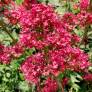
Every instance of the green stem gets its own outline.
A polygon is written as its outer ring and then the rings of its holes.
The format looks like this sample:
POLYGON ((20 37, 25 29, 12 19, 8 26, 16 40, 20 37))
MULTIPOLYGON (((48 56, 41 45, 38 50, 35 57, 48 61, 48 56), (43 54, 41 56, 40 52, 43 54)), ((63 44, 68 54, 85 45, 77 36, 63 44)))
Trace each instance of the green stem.
POLYGON ((57 82, 59 87, 59 91, 64 92, 64 88, 62 84, 62 81, 58 79, 58 78, 53 75, 54 78, 57 82))
POLYGON ((11 34, 10 30, 7 28, 7 24, 5 24, 3 20, 0 20, 0 28, 1 28, 8 34, 11 39, 12 39, 13 43, 16 43, 16 39, 14 39, 14 38, 11 34))
POLYGON ((92 13, 92 0, 90 0, 90 3, 88 11, 91 13, 92 13))
POLYGON ((66 11, 69 12, 71 11, 70 6, 70 0, 66 0, 66 11))
POLYGON ((87 35, 89 30, 89 26, 86 26, 84 32, 80 45, 83 44, 85 45, 86 48, 87 40, 87 35))
POLYGON ((63 92, 64 92, 64 88, 61 82, 59 82, 61 81, 57 79, 58 84, 59 88, 60 91, 63 92))

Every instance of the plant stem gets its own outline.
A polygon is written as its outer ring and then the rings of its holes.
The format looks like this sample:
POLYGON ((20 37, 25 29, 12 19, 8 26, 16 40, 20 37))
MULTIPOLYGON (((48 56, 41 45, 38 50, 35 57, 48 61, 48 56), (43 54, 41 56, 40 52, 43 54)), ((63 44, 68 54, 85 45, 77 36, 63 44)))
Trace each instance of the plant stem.
POLYGON ((86 48, 87 40, 87 34, 89 30, 89 26, 86 26, 84 30, 84 32, 80 45, 83 44, 85 45, 86 48))
POLYGON ((68 12, 72 11, 70 9, 70 0, 66 0, 66 11, 68 12))
POLYGON ((64 92, 64 88, 62 84, 61 82, 61 84, 62 92, 64 92))
POLYGON ((1 28, 8 34, 11 39, 12 39, 13 43, 16 43, 16 39, 14 39, 14 38, 11 34, 10 30, 7 28, 7 24, 5 24, 3 20, 0 20, 0 28, 1 28))
POLYGON ((88 11, 91 13, 92 13, 92 0, 90 0, 90 3, 88 11))
POLYGON ((61 92, 64 92, 64 89, 62 83, 57 79, 57 80, 59 86, 59 90, 61 90, 61 92))

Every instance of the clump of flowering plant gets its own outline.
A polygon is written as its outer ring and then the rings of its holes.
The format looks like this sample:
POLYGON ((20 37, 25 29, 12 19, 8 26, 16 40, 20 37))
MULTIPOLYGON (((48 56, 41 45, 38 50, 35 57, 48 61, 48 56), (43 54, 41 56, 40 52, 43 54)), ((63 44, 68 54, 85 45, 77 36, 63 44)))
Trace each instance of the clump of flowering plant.
POLYGON ((77 35, 73 33, 71 35, 71 31, 69 31, 74 29, 72 28, 78 24, 78 21, 76 20, 76 16, 72 14, 67 14, 63 16, 63 18, 56 14, 51 6, 42 4, 32 4, 31 7, 31 9, 28 9, 23 6, 21 6, 15 7, 15 10, 10 10, 10 12, 11 16, 17 20, 17 23, 19 23, 21 27, 21 31, 19 37, 19 41, 24 47, 33 48, 33 46, 36 50, 36 53, 28 57, 23 63, 20 68, 20 69, 23 73, 25 78, 29 83, 34 84, 37 86, 37 90, 40 92, 48 92, 45 90, 47 89, 48 91, 49 92, 56 92, 60 86, 61 85, 62 87, 62 83, 58 83, 57 78, 57 77, 60 73, 64 73, 67 70, 78 72, 87 72, 87 70, 90 64, 88 61, 88 56, 81 50, 77 47, 76 48, 76 43, 80 42, 79 41, 79 39, 77 35), (53 87, 48 88, 49 87, 42 87, 41 84, 44 86, 45 86, 45 84, 49 85, 46 81, 51 75, 51 79, 53 82, 53 77, 56 83, 52 82, 50 85, 54 86, 54 85, 56 86, 54 90, 53 87), (45 77, 44 78, 42 81, 41 77, 45 77), (70 18, 67 16, 71 15, 71 17, 70 18), (64 19, 69 18, 66 20, 64 19))
MULTIPOLYGON (((81 74, 84 76, 84 79, 87 79, 91 76, 87 77, 83 74, 88 73, 88 69, 91 64, 90 63, 88 59, 88 55, 83 52, 78 46, 80 39, 75 33, 74 30, 77 26, 83 27, 88 26, 92 23, 90 19, 91 19, 91 13, 85 13, 88 8, 89 2, 86 0, 86 3, 82 0, 80 4, 80 6, 81 12, 77 14, 67 13, 62 16, 58 15, 50 5, 41 4, 37 4, 37 1, 32 2, 28 0, 24 0, 21 5, 16 5, 14 2, 14 7, 12 6, 8 12, 6 17, 9 19, 10 23, 16 25, 20 25, 20 27, 19 38, 17 42, 16 40, 12 46, 6 46, 0 45, 0 62, 5 64, 9 64, 13 59, 17 59, 21 57, 22 55, 26 55, 27 49, 30 49, 35 48, 35 53, 29 54, 31 53, 27 53, 27 55, 20 66, 19 70, 23 73, 25 80, 27 80, 30 85, 35 85, 35 91, 38 92, 56 92, 60 91, 64 92, 64 88, 68 83, 70 78, 74 78, 76 77, 71 77, 71 73, 70 75, 66 72, 68 71, 81 74), (62 75, 65 75, 61 78, 58 77, 62 75)), ((71 82, 74 84, 74 81, 78 83, 77 79, 71 82)))

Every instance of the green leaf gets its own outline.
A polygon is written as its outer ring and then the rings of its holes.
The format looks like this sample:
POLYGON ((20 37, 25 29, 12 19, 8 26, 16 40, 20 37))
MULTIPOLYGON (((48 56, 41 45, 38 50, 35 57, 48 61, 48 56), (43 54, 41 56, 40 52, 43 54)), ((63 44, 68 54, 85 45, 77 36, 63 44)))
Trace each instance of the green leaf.
POLYGON ((35 92, 36 88, 36 85, 34 83, 32 86, 32 92, 35 92))
POLYGON ((77 91, 81 88, 76 84, 73 84, 72 89, 73 90, 75 90, 72 92, 76 91, 74 92, 79 92, 77 91))
POLYGON ((29 87, 28 83, 24 81, 25 82, 20 82, 19 84, 19 88, 21 91, 22 92, 31 92, 31 88, 29 87))
POLYGON ((20 80, 24 80, 24 77, 22 73, 19 73, 19 76, 20 80))
POLYGON ((15 70, 17 70, 19 66, 19 64, 17 60, 13 60, 11 63, 11 66, 10 67, 15 70))
POLYGON ((92 72, 92 66, 90 66, 89 69, 90 72, 92 72))
POLYGON ((64 14, 65 12, 65 8, 59 7, 56 9, 56 12, 59 14, 64 14))
POLYGON ((62 73, 61 73, 58 75, 58 79, 62 80, 64 78, 64 74, 62 73))
POLYGON ((71 77, 71 80, 72 83, 79 82, 81 82, 75 78, 77 77, 73 75, 71 75, 70 79, 71 77))
POLYGON ((12 33, 12 36, 16 39, 18 40, 18 36, 16 32, 15 33, 15 29, 12 33))
POLYGON ((21 3, 25 0, 16 0, 16 2, 18 5, 23 4, 21 3))
POLYGON ((48 3, 56 6, 59 6, 60 5, 59 0, 48 0, 50 2, 48 3))
POLYGON ((37 0, 40 2, 46 2, 46 0, 37 0))

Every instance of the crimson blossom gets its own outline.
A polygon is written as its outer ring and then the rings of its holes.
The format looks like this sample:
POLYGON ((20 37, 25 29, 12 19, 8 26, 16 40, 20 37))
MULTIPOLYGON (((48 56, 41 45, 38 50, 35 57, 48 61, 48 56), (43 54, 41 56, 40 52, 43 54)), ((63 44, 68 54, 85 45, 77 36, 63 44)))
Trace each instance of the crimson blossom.
POLYGON ((19 44, 17 44, 13 46, 4 46, 0 44, 0 63, 7 64, 9 64, 12 59, 17 58, 21 56, 24 50, 24 48, 19 44))
POLYGON ((83 10, 87 10, 89 6, 90 2, 90 0, 80 0, 80 9, 83 10))

